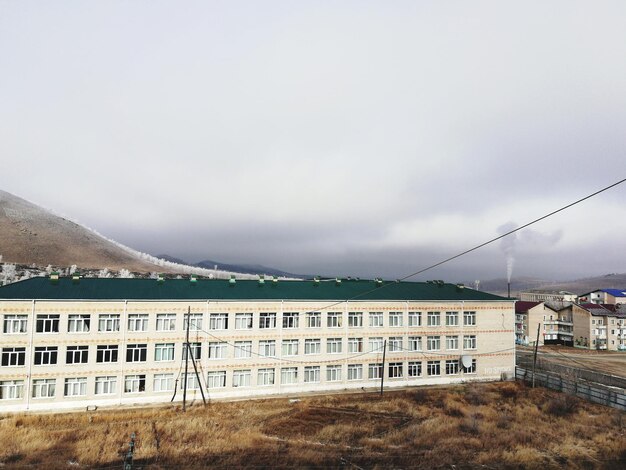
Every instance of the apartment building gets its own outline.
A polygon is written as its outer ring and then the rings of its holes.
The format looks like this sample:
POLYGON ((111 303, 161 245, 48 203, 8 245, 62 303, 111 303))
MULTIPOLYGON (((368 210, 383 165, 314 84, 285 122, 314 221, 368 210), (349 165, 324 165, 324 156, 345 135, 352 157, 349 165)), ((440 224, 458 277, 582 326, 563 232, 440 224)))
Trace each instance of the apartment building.
POLYGON ((566 291, 535 290, 531 290, 524 292, 520 292, 520 300, 528 302, 576 302, 577 298, 576 294, 566 291))
POLYGON ((574 319, 571 310, 571 303, 567 302, 535 302, 517 301, 515 305, 516 315, 516 343, 527 345, 534 345, 537 340, 537 331, 539 328, 539 344, 559 344, 569 346, 573 346, 574 330, 574 319))
POLYGON ((571 307, 574 320, 574 329, 575 345, 579 347, 602 350, 622 351, 626 350, 626 312, 615 307, 615 305, 605 304, 586 303, 584 304, 575 304, 571 307))
POLYGON ((0 287, 0 315, 2 319, 0 382, 0 411, 39 410, 161 402, 181 399, 184 385, 190 398, 199 400, 201 388, 210 399, 233 398, 379 387, 383 378, 385 387, 456 383, 473 380, 497 380, 514 374, 514 305, 509 299, 441 282, 422 283, 351 280, 318 281, 154 279, 86 279, 74 278, 35 278, 0 287), (190 365, 185 377, 184 361, 188 353, 198 372, 190 365), (189 328, 189 349, 184 337, 189 328))
POLYGON ((616 305, 614 304, 626 303, 626 290, 618 289, 599 289, 594 291, 579 295, 580 300, 579 303, 607 304, 616 305))

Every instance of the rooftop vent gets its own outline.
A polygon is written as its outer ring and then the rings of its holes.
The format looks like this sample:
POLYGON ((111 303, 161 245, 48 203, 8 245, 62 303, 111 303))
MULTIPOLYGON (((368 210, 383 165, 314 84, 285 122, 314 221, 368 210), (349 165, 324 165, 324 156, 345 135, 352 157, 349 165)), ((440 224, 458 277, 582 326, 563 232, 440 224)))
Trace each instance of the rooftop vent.
POLYGON ((161 274, 161 273, 157 275, 157 282, 160 283, 164 283, 165 279, 164 274, 161 274))
POLYGON ((190 283, 192 284, 196 284, 197 282, 197 276, 193 274, 190 277, 190 283))
POLYGON ((278 277, 274 275, 273 277, 272 275, 272 282, 275 284, 279 283, 278 282, 278 277))
POLYGON ((50 282, 53 284, 57 284, 59 280, 59 273, 57 272, 51 272, 49 276, 50 282))
POLYGON ((314 286, 319 286, 320 282, 320 278, 319 276, 315 276, 313 279, 314 286))
POLYGON ((72 280, 73 284, 78 284, 80 281, 80 277, 81 277, 79 272, 76 272, 72 274, 72 280))
POLYGON ((382 278, 375 278, 375 283, 378 285, 382 285, 383 283, 383 282, 382 278))
POLYGON ((235 275, 233 275, 231 274, 229 281, 229 285, 234 286, 236 284, 236 280, 235 275))
POLYGON ((260 276, 259 274, 259 278, 258 283, 260 285, 264 285, 265 283, 265 276, 261 274, 260 276))
POLYGON ((457 287, 456 285, 458 291, 463 291, 465 287, 464 284, 460 283, 458 285, 457 283, 457 287))
POLYGON ((342 279, 337 277, 335 280, 335 285, 337 286, 341 285, 342 280, 340 280, 342 279))

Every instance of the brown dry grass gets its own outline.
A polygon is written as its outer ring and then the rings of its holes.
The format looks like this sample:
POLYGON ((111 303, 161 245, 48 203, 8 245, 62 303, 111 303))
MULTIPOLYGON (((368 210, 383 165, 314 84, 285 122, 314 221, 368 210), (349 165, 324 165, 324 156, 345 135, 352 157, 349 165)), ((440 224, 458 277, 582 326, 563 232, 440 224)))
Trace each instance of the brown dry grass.
POLYGON ((281 399, 213 403, 205 408, 194 405, 184 414, 178 406, 170 407, 77 413, 7 415, 0 418, 0 467, 5 468, 119 468, 131 432, 137 433, 136 468, 150 469, 218 467, 317 468, 399 468, 543 468, 626 468, 626 419, 623 413, 543 389, 529 389, 518 383, 494 383, 388 392, 381 398, 374 394, 357 394, 308 397, 296 403, 281 399))

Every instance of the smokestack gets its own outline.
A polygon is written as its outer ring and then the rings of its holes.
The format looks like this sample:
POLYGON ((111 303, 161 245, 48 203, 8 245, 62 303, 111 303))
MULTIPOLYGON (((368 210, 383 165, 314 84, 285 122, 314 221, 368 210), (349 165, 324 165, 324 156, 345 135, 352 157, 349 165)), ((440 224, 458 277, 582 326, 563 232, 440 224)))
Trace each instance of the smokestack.
POLYGON ((508 298, 511 298, 511 289, 510 291, 511 283, 509 282, 507 283, 508 289, 508 298))

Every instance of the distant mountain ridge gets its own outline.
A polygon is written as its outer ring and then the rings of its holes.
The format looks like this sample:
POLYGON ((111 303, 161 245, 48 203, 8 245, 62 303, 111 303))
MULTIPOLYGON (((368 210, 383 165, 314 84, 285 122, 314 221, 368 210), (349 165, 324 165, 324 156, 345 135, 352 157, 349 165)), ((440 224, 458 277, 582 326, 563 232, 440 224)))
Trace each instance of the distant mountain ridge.
POLYGON ((184 264, 201 267, 212 271, 217 266, 219 270, 230 271, 240 273, 244 273, 252 275, 263 275, 292 278, 300 278, 304 279, 314 277, 310 275, 295 274, 258 264, 232 264, 211 260, 205 260, 195 263, 190 263, 178 258, 165 254, 161 254, 156 257, 180 264, 184 264))
MULTIPOLYGON (((612 273, 604 275, 579 279, 568 281, 553 281, 528 277, 512 278, 511 283, 511 295, 517 295, 523 291, 535 290, 556 291, 566 291, 578 294, 587 293, 597 289, 606 288, 615 288, 622 289, 626 288, 626 273, 612 273)), ((481 281, 478 289, 499 295, 506 295, 507 291, 507 280, 503 278, 481 281)), ((475 286, 471 282, 466 285, 475 286)))

